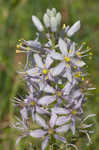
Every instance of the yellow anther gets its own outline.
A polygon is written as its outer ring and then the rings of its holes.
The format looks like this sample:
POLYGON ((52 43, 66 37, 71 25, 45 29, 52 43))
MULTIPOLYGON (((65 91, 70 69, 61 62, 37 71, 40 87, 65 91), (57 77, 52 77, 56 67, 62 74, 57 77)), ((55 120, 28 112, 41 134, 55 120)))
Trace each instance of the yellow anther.
POLYGON ((77 56, 81 57, 79 56, 81 56, 81 52, 77 52, 77 54, 76 52, 77 56))
POLYGON ((82 77, 82 81, 86 80, 84 79, 86 78, 82 77))
POLYGON ((58 91, 57 94, 59 97, 62 95, 61 91, 58 91))
POLYGON ((73 66, 75 70, 77 67, 77 66, 73 66))
POLYGON ((77 72, 74 76, 74 77, 79 78, 81 76, 81 72, 77 72))
POLYGON ((40 82, 40 79, 38 79, 38 82, 40 82))
POLYGON ((77 110, 73 109, 71 113, 73 115, 77 115, 77 110))
POLYGON ((42 73, 43 71, 43 75, 44 73, 45 75, 49 72, 48 71, 47 69, 43 69, 42 73))
POLYGON ((66 25, 64 23, 62 28, 65 29, 66 27, 66 25))
POLYGON ((66 56, 64 58, 66 62, 70 62, 70 58, 66 56))
POLYGON ((16 50, 16 52, 17 54, 23 52, 20 50, 16 50))
POLYGON ((94 54, 91 52, 88 54, 92 56, 94 54))
POLYGON ((66 67, 70 67, 70 65, 68 64, 66 64, 66 67))
POLYGON ((16 48, 20 48, 20 45, 17 45, 16 48))
POLYGON ((47 81, 48 80, 48 76, 46 76, 47 81))
POLYGON ((82 62, 79 60, 78 63, 79 64, 82 62))
POLYGON ((87 79, 86 81, 87 85, 89 82, 87 79))
POLYGON ((91 47, 87 46, 87 50, 88 49, 91 47))
POLYGON ((30 47, 26 47, 26 50, 29 51, 30 49, 30 47))
POLYGON ((31 101, 30 104, 32 106, 34 106, 36 104, 35 101, 31 101))
POLYGON ((87 44, 85 43, 87 42, 82 42, 83 45, 87 44))
POLYGON ((48 133, 52 135, 53 133, 54 135, 54 130, 53 129, 49 129, 48 132, 48 133))
POLYGON ((69 54, 73 53, 72 52, 71 48, 69 51, 69 54))

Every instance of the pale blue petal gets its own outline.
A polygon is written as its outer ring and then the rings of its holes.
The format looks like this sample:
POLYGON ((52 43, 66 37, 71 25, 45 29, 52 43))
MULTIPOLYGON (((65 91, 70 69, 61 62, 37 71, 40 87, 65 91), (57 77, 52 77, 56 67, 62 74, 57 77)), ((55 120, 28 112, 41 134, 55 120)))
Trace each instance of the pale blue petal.
POLYGON ((38 55, 40 54, 34 54, 34 58, 35 62, 38 66, 38 67, 43 69, 44 67, 44 65, 40 56, 38 55))
POLYGON ((40 124, 40 126, 41 126, 46 129, 48 128, 48 125, 47 125, 45 120, 37 114, 35 116, 36 122, 40 124))
POLYGON ((67 34, 69 37, 73 36, 80 28, 80 21, 76 21, 78 22, 74 23, 68 31, 67 34))
POLYGON ((43 105, 48 105, 52 103, 56 100, 56 96, 45 96, 43 97, 38 100, 38 104, 43 105))
POLYGON ((55 139, 56 139, 64 143, 66 143, 66 139, 64 137, 54 134, 55 139))
POLYGON ((51 72, 52 76, 56 76, 60 74, 61 74, 65 67, 65 63, 63 62, 61 63, 60 63, 55 67, 51 69, 51 72))
POLYGON ((30 131, 29 135, 33 137, 38 138, 42 137, 48 132, 40 129, 36 129, 38 130, 34 130, 30 131))
POLYGON ((68 54, 67 44, 63 39, 59 38, 59 42, 58 43, 60 50, 64 56, 67 56, 68 54))
POLYGON ((49 124, 50 124, 50 127, 53 128, 55 126, 57 118, 57 115, 54 113, 52 113, 49 124))

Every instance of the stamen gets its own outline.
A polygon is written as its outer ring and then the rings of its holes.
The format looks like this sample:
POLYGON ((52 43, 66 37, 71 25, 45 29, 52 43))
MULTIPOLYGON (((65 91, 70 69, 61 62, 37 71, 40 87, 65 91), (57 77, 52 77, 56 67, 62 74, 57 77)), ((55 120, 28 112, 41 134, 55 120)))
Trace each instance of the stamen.
POLYGON ((30 104, 32 106, 34 106, 36 104, 35 101, 31 101, 30 104))
POLYGON ((57 94, 59 97, 62 95, 61 91, 58 91, 57 94))
POLYGON ((74 76, 74 77, 79 78, 81 76, 81 72, 77 72, 74 76))
POLYGON ((65 29, 66 27, 66 25, 64 23, 62 28, 65 29))
POLYGON ((42 73, 43 71, 43 75, 44 73, 45 75, 49 72, 48 71, 47 69, 43 69, 42 73))
POLYGON ((77 115, 77 110, 73 109, 71 113, 73 115, 77 115))
POLYGON ((48 132, 48 133, 52 135, 53 133, 54 135, 54 130, 53 129, 49 129, 48 132))
POLYGON ((27 47, 26 50, 29 51, 30 49, 30 47, 27 47))
POLYGON ((87 43, 85 41, 81 43, 84 45, 87 43))
POLYGON ((76 53, 79 58, 81 56, 81 52, 78 52, 76 53))
POLYGON ((69 51, 69 54, 73 53, 72 52, 71 48, 69 51))
POLYGON ((64 58, 66 62, 70 62, 70 58, 66 56, 64 58))
POLYGON ((82 77, 82 81, 86 80, 84 79, 86 78, 82 77))
POLYGON ((17 54, 23 52, 20 50, 16 50, 16 52, 17 54))

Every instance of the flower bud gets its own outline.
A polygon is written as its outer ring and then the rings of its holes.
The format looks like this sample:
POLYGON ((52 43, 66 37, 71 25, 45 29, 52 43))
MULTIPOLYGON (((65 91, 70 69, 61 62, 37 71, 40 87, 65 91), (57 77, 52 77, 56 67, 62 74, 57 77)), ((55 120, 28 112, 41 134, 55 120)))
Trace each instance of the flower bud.
POLYGON ((60 25, 62 18, 61 13, 59 11, 56 15, 57 25, 60 25))
POLYGON ((51 22, 51 30, 52 32, 56 32, 57 30, 57 22, 56 17, 51 17, 50 24, 51 22))
POLYGON ((80 21, 77 21, 76 23, 72 25, 72 27, 68 30, 67 35, 70 37, 74 35, 80 28, 80 21))
POLYGON ((56 9, 54 7, 51 11, 51 17, 54 16, 52 17, 56 16, 56 9))
POLYGON ((48 10, 46 11, 48 16, 51 16, 51 10, 50 9, 46 9, 48 10))
POLYGON ((32 16, 32 20, 35 26, 38 30, 38 31, 42 32, 44 30, 43 26, 38 17, 34 16, 32 16))
POLYGON ((46 14, 44 14, 43 19, 43 21, 45 25, 47 28, 50 27, 50 19, 48 15, 46 14))

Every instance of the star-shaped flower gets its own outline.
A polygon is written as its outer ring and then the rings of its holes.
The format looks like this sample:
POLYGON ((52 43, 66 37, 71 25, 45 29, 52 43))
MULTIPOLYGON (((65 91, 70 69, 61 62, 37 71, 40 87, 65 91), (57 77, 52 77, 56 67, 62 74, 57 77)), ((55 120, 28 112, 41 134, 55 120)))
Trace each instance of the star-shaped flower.
POLYGON ((44 139, 44 141, 42 143, 42 150, 45 150, 48 144, 48 143, 52 136, 57 140, 62 141, 60 142, 66 143, 66 139, 63 137, 56 134, 61 133, 63 133, 68 131, 69 130, 69 126, 67 125, 66 125, 59 127, 56 128, 55 126, 57 118, 57 115, 53 113, 52 113, 51 117, 49 121, 49 125, 47 125, 47 124, 43 118, 42 118, 37 115, 36 118, 36 119, 43 129, 39 129, 33 130, 29 132, 30 136, 37 138, 39 138, 43 137, 44 139))
POLYGON ((53 52, 50 54, 52 58, 56 60, 60 60, 62 62, 60 63, 55 67, 51 69, 52 75, 55 76, 56 76, 62 73, 63 71, 64 77, 68 77, 67 78, 71 83, 72 81, 72 72, 73 72, 72 68, 75 67, 80 68, 84 66, 86 64, 78 57, 77 57, 75 48, 75 44, 74 42, 69 46, 68 47, 68 43, 67 43, 61 38, 59 38, 59 42, 58 42, 60 50, 62 54, 61 54, 57 52, 53 52))

